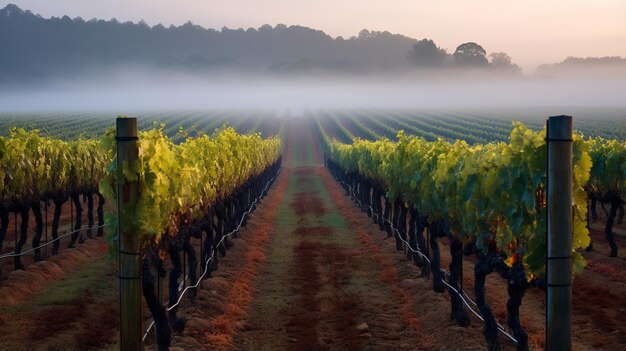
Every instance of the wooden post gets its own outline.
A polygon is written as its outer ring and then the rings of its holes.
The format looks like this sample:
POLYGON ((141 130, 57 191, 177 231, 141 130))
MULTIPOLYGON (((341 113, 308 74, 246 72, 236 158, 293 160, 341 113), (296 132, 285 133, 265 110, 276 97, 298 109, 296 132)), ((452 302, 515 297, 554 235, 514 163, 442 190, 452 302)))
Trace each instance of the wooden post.
POLYGON ((572 116, 551 116, 548 121, 547 141, 548 149, 547 190, 548 227, 547 236, 547 260, 546 267, 547 271, 546 336, 546 350, 572 350, 572 335, 571 331, 572 317, 572 275, 573 197, 572 184, 573 180, 572 169, 573 165, 572 150, 572 116))
POLYGON ((123 165, 132 165, 138 158, 138 145, 137 122, 136 118, 117 118, 116 122, 117 132, 116 138, 117 142, 117 166, 118 170, 117 195, 118 226, 117 230, 118 236, 120 305, 120 350, 140 350, 142 346, 141 280, 141 268, 140 245, 134 216, 138 190, 138 181, 126 181, 121 172, 123 165))

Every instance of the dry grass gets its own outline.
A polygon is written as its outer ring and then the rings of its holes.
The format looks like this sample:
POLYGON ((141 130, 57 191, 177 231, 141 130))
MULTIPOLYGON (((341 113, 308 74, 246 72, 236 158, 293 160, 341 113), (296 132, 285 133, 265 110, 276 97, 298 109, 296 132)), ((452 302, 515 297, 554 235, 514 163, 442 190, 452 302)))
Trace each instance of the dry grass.
POLYGON ((234 348, 234 337, 247 317, 248 307, 252 300, 252 296, 255 291, 254 286, 259 273, 267 259, 263 249, 265 243, 269 240, 278 211, 279 199, 283 197, 287 184, 287 178, 284 174, 278 178, 276 190, 270 194, 266 200, 269 206, 263 210, 259 225, 257 225, 247 244, 249 248, 243 260, 243 268, 231 279, 221 279, 216 282, 224 296, 222 305, 223 313, 217 315, 209 320, 211 332, 203 335, 207 348, 217 350, 230 349, 234 348))

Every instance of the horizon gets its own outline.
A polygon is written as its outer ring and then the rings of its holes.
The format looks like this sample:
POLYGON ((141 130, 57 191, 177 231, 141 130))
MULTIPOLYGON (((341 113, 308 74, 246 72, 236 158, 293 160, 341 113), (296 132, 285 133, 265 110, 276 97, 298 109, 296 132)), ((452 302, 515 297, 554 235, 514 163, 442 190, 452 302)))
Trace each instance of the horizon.
MULTIPOLYGON (((452 53, 459 44, 470 41, 480 44, 489 52, 507 52, 526 74, 533 73, 539 65, 561 62, 568 57, 589 57, 626 56, 626 2, 606 0, 589 3, 582 1, 569 2, 565 5, 541 2, 539 9, 531 4, 501 4, 493 0, 481 0, 483 6, 460 4, 449 7, 439 4, 429 6, 425 11, 420 12, 421 16, 434 15, 430 20, 409 24, 406 17, 424 2, 391 1, 397 6, 387 6, 388 2, 376 1, 356 10, 345 3, 334 5, 333 19, 323 18, 323 14, 317 13, 328 8, 312 2, 294 4, 279 0, 280 6, 262 6, 268 1, 257 1, 245 8, 252 11, 237 11, 237 6, 251 2, 247 0, 237 0, 211 8, 211 14, 201 10, 217 4, 185 0, 177 4, 145 0, 123 1, 118 0, 104 4, 72 0, 60 0, 52 4, 38 0, 0 1, 0 9, 12 4, 46 18, 67 16, 74 18, 110 20, 114 18, 121 22, 130 21, 136 23, 142 20, 152 27, 160 23, 166 26, 174 25, 178 26, 190 21, 205 28, 220 30, 224 27, 232 29, 258 28, 267 23, 273 27, 279 24, 302 26, 322 31, 333 38, 342 37, 346 39, 357 35, 363 29, 399 34, 419 40, 425 38, 431 39, 439 46, 452 53), (558 13, 561 21, 535 21, 532 32, 525 27, 534 19, 545 19, 558 13), (576 19, 578 24, 574 29, 557 23, 571 23, 576 19), (494 27, 498 27, 498 36, 488 35, 494 27), (445 16, 455 12, 464 12, 466 16, 445 16), (509 27, 501 27, 500 22, 507 22, 509 27), (542 56, 537 56, 534 52, 540 52, 542 56), (402 12, 403 16, 398 17, 398 12, 402 12), (476 25, 477 21, 485 26, 476 25)), ((350 0, 351 5, 358 2, 350 0)))

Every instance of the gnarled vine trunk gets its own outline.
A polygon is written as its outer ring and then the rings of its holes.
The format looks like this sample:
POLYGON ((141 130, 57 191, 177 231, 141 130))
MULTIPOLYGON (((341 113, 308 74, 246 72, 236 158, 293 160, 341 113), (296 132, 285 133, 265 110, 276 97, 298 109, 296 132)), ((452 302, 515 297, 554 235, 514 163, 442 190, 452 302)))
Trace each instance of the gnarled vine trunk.
POLYGON ((409 249, 407 252, 407 259, 412 260, 417 266, 421 268, 421 259, 420 255, 411 249, 417 249, 416 234, 416 226, 418 218, 418 212, 416 208, 411 205, 409 211, 409 224, 408 235, 409 249))
POLYGON ((463 303, 459 295, 462 291, 459 285, 459 280, 463 280, 462 273, 462 264, 463 254, 462 256, 463 246, 461 240, 448 232, 448 236, 450 240, 450 244, 451 262, 449 266, 450 272, 449 283, 456 292, 451 289, 448 289, 451 301, 451 318, 456 321, 459 326, 468 326, 470 323, 469 317, 464 308, 463 303))
POLYGON ((392 224, 395 229, 395 231, 392 227, 392 233, 395 239, 396 248, 397 252, 402 250, 402 243, 400 239, 399 226, 400 228, 400 215, 401 211, 400 207, 403 207, 402 203, 397 199, 393 202, 392 217, 392 224))
POLYGON ((54 211, 52 224, 51 231, 51 235, 54 241, 52 251, 52 255, 58 254, 60 243, 58 235, 59 224, 63 205, 66 200, 67 199, 61 196, 57 196, 52 199, 55 206, 54 211))
POLYGON ((93 231, 94 221, 93 210, 94 206, 93 195, 90 191, 84 195, 87 197, 87 216, 88 222, 87 237, 91 239, 92 237, 93 239, 93 231))
POLYGON ((607 197, 610 202, 611 206, 607 220, 605 228, 605 236, 610 245, 611 249, 610 257, 617 257, 618 248, 616 244, 612 233, 617 211, 621 204, 621 200, 617 194, 612 193, 607 195, 607 197))
POLYGON ((507 290, 509 297, 507 304, 507 324, 512 331, 517 342, 517 351, 529 351, 528 340, 528 336, 521 326, 519 309, 522 303, 522 299, 529 285, 527 282, 525 273, 522 264, 516 262, 508 272, 508 279, 507 290))
POLYGON ((387 237, 392 237, 391 220, 390 216, 391 212, 391 204, 388 198, 386 197, 385 196, 384 209, 383 218, 385 231, 387 232, 387 237))
POLYGON ((41 249, 39 248, 41 237, 43 233, 43 226, 44 226, 42 213, 41 208, 41 204, 39 201, 35 201, 32 206, 34 216, 36 225, 35 234, 32 241, 32 247, 35 248, 34 260, 37 262, 42 260, 41 253, 41 249))
POLYGON ((407 215, 407 208, 402 200, 398 200, 399 208, 399 215, 397 225, 398 232, 396 238, 396 250, 400 251, 404 250, 404 243, 407 239, 407 231, 406 227, 407 215))
POLYGON ((416 227, 415 225, 417 244, 425 258, 422 263, 421 267, 421 271, 419 277, 427 277, 430 273, 430 265, 426 259, 431 260, 429 250, 426 241, 424 237, 424 230, 428 227, 428 223, 426 217, 418 213, 418 217, 416 221, 416 227))
POLYGON ((169 254, 173 267, 169 274, 169 297, 168 306, 170 309, 168 313, 170 325, 174 331, 181 332, 184 330, 185 320, 177 316, 177 307, 172 307, 177 303, 179 295, 178 285, 179 286, 178 280, 182 274, 182 262, 180 254, 180 249, 179 245, 175 243, 171 243, 169 246, 169 254))
POLYGON ((162 351, 170 350, 169 349, 171 342, 171 329, 168 322, 167 314, 165 309, 159 300, 155 291, 156 278, 152 273, 150 260, 144 259, 142 266, 142 291, 148 307, 154 319, 155 324, 156 340, 157 350, 162 351))
POLYGON ((71 241, 68 247, 71 248, 75 247, 75 244, 78 238, 79 240, 79 244, 83 242, 81 230, 80 229, 82 225, 82 206, 80 201, 80 197, 78 193, 73 193, 71 196, 71 200, 74 204, 76 215, 76 219, 75 223, 71 237, 71 241))
POLYGON ((105 223, 104 218, 104 206, 105 200, 103 195, 99 192, 95 193, 98 197, 98 205, 97 209, 98 221, 98 227, 97 236, 102 236, 104 232, 104 228, 103 227, 105 223))
POLYGON ((21 221, 20 228, 19 239, 16 243, 15 252, 16 256, 14 256, 14 270, 23 270, 24 266, 21 262, 21 255, 20 257, 22 246, 27 242, 27 236, 30 207, 28 206, 22 206, 20 211, 21 221))
POLYGON ((445 291, 444 287, 442 274, 440 268, 440 252, 437 240, 438 236, 445 236, 442 221, 434 221, 430 223, 428 228, 430 235, 430 245, 432 249, 431 265, 431 269, 433 280, 433 291, 438 293, 442 293, 445 291))
POLYGON ((475 266, 475 290, 476 302, 484 319, 483 334, 487 342, 489 351, 497 351, 502 350, 498 336, 498 330, 497 323, 489 306, 486 301, 485 284, 487 275, 493 272, 495 268, 495 261, 498 259, 493 249, 486 254, 479 254, 479 260, 475 266))
MULTIPOLYGON (((194 248, 191 244, 190 240, 192 236, 198 238, 201 236, 201 231, 195 227, 190 228, 190 233, 185 240, 184 248, 187 258, 188 265, 189 269, 188 273, 191 285, 195 285, 197 282, 197 264, 198 264, 196 252, 194 248)), ((189 298, 194 299, 196 295, 196 288, 191 288, 189 298)))

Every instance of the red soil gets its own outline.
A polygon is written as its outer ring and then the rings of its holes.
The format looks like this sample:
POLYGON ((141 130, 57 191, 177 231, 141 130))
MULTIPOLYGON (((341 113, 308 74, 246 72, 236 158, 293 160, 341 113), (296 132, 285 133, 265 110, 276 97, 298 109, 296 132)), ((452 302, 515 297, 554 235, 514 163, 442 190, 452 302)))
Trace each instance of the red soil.
POLYGON ((61 334, 63 339, 74 339, 70 344, 81 350, 100 348, 113 340, 118 331, 119 316, 116 300, 102 301, 96 301, 87 294, 74 298, 67 306, 43 308, 28 316, 32 323, 32 327, 26 340, 41 340, 50 339, 49 344, 59 343, 57 339, 61 334))
MULTIPOLYGON (((324 213, 329 211, 316 193, 300 190, 295 193, 292 205, 298 226, 286 235, 285 242, 296 240, 294 244, 283 243, 281 250, 286 251, 293 245, 293 258, 279 256, 281 266, 285 266, 285 272, 276 273, 268 269, 262 273, 258 294, 254 295, 253 307, 245 327, 236 339, 237 349, 248 349, 267 348, 291 350, 390 350, 410 350, 416 345, 416 335, 410 326, 412 320, 407 316, 408 324, 401 319, 404 311, 401 289, 390 287, 383 279, 389 279, 389 265, 380 265, 385 262, 384 254, 373 258, 366 242, 351 239, 359 236, 355 235, 356 227, 337 229, 314 224, 315 219, 303 215, 310 213, 324 213), (365 320, 369 325, 368 332, 359 332, 355 327, 365 320), (300 200, 309 196, 313 198, 302 207, 300 200), (268 301, 283 301, 277 306, 286 306, 281 309, 268 301), (355 247, 347 243, 354 242, 355 247)), ((297 174, 297 185, 306 189, 306 185, 326 172, 319 166, 287 170, 297 174)), ((300 150, 311 145, 312 137, 309 133, 298 136, 300 150)), ((313 156, 320 161, 318 149, 313 156)))
POLYGON ((89 240, 83 244, 77 244, 77 248, 62 251, 59 255, 51 257, 48 259, 28 266, 24 271, 14 271, 8 274, 0 287, 0 308, 11 306, 21 303, 51 284, 62 280, 91 262, 103 256, 107 251, 107 245, 105 241, 100 239, 89 240))
POLYGON ((317 216, 322 215, 325 213, 323 205, 321 201, 317 195, 313 192, 303 192, 292 206, 294 211, 297 216, 302 216, 306 214, 312 214, 317 216))
POLYGON ((316 226, 312 227, 298 227, 295 231, 296 234, 302 236, 328 236, 332 235, 332 229, 328 227, 316 226))
POLYGON ((330 191, 331 196, 333 200, 338 206, 342 215, 350 222, 351 227, 353 227, 360 241, 365 245, 362 249, 364 255, 371 255, 377 263, 379 268, 378 277, 380 281, 391 286, 394 296, 401 304, 401 319, 417 337, 416 342, 424 349, 432 349, 436 346, 430 336, 422 331, 421 327, 424 323, 415 312, 416 308, 414 300, 410 293, 401 287, 401 282, 398 271, 389 255, 390 253, 382 251, 380 246, 376 244, 370 235, 365 230, 362 225, 364 223, 371 223, 368 217, 364 219, 364 215, 356 210, 343 194, 343 192, 334 181, 327 171, 321 172, 322 179, 325 185, 330 191))
POLYGON ((115 288, 113 282, 117 275, 115 268, 100 273, 111 283, 106 286, 88 287, 79 294, 64 302, 63 297, 54 304, 40 304, 33 298, 38 297, 46 298, 43 290, 54 283, 61 282, 102 256, 106 251, 106 244, 101 240, 92 240, 84 245, 79 245, 75 250, 67 250, 47 261, 40 262, 28 267, 26 271, 17 271, 10 274, 6 285, 0 289, 0 309, 4 314, 0 319, 0 349, 47 349, 51 350, 72 349, 88 350, 99 349, 115 340, 119 323, 117 299, 102 291, 115 288))
POLYGON ((172 343, 172 349, 219 350, 233 348, 233 338, 237 331, 243 328, 248 308, 255 290, 255 283, 258 278, 258 272, 266 261, 266 250, 278 211, 280 200, 283 196, 288 182, 288 176, 282 172, 276 181, 268 196, 262 200, 257 209, 251 216, 246 227, 235 241, 235 246, 229 250, 226 257, 220 260, 220 269, 213 273, 213 277, 203 283, 203 287, 198 293, 196 300, 188 307, 182 307, 181 315, 187 317, 187 326, 181 335, 174 335, 172 343))

